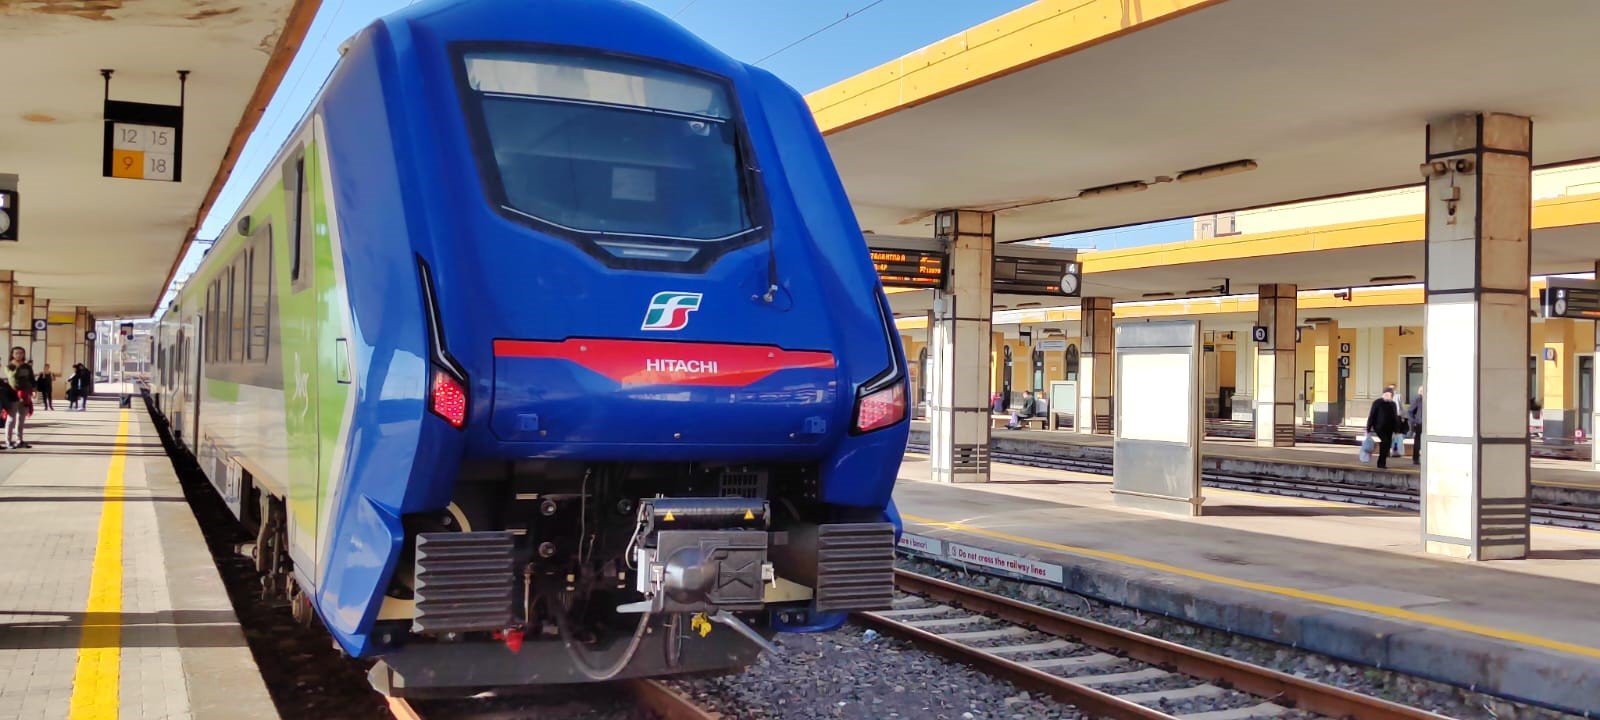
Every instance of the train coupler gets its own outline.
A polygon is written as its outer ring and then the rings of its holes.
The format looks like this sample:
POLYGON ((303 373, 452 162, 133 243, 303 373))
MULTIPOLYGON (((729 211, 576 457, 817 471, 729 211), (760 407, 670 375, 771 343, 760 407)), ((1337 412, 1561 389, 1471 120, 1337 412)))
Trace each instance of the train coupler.
POLYGON ((769 510, 766 502, 737 498, 650 498, 643 501, 638 510, 639 527, 634 539, 634 560, 638 570, 636 588, 644 600, 617 607, 620 613, 715 613, 719 611, 761 610, 764 605, 764 587, 776 582, 774 568, 767 558, 769 538, 766 528, 769 510))

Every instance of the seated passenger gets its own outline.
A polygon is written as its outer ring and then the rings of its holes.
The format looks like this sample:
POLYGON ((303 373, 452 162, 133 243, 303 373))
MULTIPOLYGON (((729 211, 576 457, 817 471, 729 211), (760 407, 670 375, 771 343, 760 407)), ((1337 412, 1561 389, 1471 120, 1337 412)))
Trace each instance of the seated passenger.
POLYGON ((1033 393, 1030 389, 1024 392, 1024 399, 1021 408, 1012 412, 1010 420, 1007 425, 1007 429, 1016 429, 1020 426, 1021 422, 1034 417, 1036 413, 1036 401, 1033 393))

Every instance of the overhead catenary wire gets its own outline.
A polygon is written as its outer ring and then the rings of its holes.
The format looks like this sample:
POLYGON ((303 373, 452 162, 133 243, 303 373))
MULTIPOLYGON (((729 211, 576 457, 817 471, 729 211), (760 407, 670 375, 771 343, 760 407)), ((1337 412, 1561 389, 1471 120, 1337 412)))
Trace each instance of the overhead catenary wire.
POLYGON ((868 10, 877 5, 881 4, 884 0, 875 0, 858 9, 847 13, 842 17, 778 49, 751 64, 759 65, 767 60, 792 48, 868 10))

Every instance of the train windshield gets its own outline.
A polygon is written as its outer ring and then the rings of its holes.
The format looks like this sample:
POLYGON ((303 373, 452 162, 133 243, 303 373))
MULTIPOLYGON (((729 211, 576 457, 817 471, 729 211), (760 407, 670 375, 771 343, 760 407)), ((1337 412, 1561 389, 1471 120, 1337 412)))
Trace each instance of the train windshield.
POLYGON ((465 79, 476 103, 484 149, 491 153, 499 203, 513 213, 571 233, 590 235, 615 255, 684 261, 698 252, 692 246, 735 238, 756 230, 751 205, 751 178, 727 87, 715 80, 669 68, 621 58, 536 52, 487 52, 465 54, 465 79))

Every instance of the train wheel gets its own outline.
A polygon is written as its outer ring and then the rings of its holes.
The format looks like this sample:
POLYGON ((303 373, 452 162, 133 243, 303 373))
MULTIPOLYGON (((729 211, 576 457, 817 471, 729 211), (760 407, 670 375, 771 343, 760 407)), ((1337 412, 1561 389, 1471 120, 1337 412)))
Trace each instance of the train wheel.
POLYGON ((290 596, 291 615, 301 626, 309 626, 314 615, 309 596, 300 591, 299 585, 291 585, 290 596))

